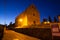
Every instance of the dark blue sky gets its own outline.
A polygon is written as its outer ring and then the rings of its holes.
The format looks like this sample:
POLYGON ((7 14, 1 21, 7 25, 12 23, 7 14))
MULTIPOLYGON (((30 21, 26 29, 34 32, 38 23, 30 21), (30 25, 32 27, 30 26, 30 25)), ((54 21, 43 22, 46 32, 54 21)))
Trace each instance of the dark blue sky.
POLYGON ((48 16, 52 16, 51 17, 53 21, 53 17, 59 15, 60 13, 60 1, 58 0, 0 0, 0 24, 4 24, 4 23, 8 24, 12 21, 14 23, 16 16, 23 12, 27 7, 33 3, 36 7, 40 13, 40 19, 42 22, 43 18, 48 18, 48 16))

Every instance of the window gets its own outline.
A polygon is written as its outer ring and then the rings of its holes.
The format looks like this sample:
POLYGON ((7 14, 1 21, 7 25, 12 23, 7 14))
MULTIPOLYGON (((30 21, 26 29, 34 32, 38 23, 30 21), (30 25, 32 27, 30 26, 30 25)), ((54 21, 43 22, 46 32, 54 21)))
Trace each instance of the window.
POLYGON ((34 12, 33 15, 34 16, 35 16, 34 12))
POLYGON ((33 21, 34 24, 36 24, 36 21, 33 21))

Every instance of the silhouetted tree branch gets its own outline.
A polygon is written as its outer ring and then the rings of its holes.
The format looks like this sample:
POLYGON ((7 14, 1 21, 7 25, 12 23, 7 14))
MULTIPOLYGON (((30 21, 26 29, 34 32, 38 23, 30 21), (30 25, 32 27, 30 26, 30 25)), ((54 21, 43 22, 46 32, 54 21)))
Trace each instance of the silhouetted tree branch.
POLYGON ((49 23, 50 22, 52 22, 52 20, 50 16, 48 18, 49 23))
POLYGON ((55 16, 54 18, 54 22, 57 22, 57 18, 55 16))

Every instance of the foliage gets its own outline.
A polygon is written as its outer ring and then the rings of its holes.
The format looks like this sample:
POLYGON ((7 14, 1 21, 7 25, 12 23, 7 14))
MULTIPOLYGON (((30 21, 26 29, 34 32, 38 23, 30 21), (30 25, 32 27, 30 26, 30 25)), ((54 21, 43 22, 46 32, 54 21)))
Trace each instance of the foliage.
POLYGON ((54 18, 54 22, 57 22, 57 18, 55 16, 54 18))
POLYGON ((50 22, 52 22, 52 20, 50 16, 48 18, 49 23, 50 22))
POLYGON ((44 17, 43 22, 46 22, 48 20, 45 18, 44 17))
POLYGON ((9 26, 8 24, 8 29, 12 29, 15 28, 15 23, 10 22, 9 26))

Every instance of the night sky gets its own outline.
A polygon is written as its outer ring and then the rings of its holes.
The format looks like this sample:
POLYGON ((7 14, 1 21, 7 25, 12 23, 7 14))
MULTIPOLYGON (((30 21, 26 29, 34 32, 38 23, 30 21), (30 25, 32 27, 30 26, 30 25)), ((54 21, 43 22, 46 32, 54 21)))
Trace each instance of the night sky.
POLYGON ((13 22, 14 24, 15 20, 16 16, 17 16, 25 10, 29 5, 34 4, 40 13, 40 19, 42 23, 43 18, 48 18, 48 16, 52 16, 51 17, 53 21, 53 17, 59 15, 60 13, 60 1, 58 0, 0 0, 0 24, 6 24, 4 23, 9 24, 11 22, 13 22))

